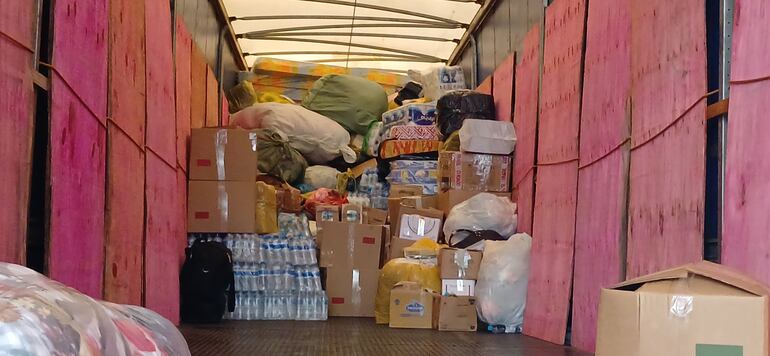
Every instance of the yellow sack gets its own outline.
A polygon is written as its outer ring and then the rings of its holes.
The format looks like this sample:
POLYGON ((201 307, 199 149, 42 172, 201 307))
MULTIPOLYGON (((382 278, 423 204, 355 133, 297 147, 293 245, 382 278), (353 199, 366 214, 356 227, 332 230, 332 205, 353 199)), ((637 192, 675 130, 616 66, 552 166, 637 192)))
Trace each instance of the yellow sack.
POLYGON ((275 187, 264 182, 256 182, 256 232, 260 234, 267 234, 280 232, 279 231, 277 219, 278 215, 277 206, 277 192, 275 187))
POLYGON ((271 102, 287 104, 297 104, 293 100, 286 96, 275 92, 256 92, 256 103, 266 103, 271 102))
POLYGON ((375 303, 375 316, 377 324, 389 324, 390 291, 398 282, 407 281, 420 283, 422 287, 439 292, 441 288, 440 272, 438 267, 435 263, 427 263, 426 261, 404 258, 397 258, 388 262, 382 269, 380 273, 376 298, 375 303))

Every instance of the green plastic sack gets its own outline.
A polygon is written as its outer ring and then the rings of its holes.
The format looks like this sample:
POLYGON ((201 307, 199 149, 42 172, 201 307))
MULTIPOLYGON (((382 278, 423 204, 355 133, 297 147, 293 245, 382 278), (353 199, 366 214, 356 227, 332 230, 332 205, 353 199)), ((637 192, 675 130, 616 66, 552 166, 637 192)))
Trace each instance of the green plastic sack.
POLYGON ((388 101, 386 92, 379 84, 357 76, 333 74, 329 74, 317 80, 301 104, 306 108, 332 119, 347 129, 349 132, 366 135, 372 122, 379 120, 384 112, 388 110, 388 101))
POLYGON ((257 140, 258 168, 260 172, 269 174, 278 177, 291 184, 299 181, 303 178, 305 170, 308 168, 308 164, 304 157, 295 149, 291 147, 285 136, 281 133, 272 129, 256 129, 257 140))

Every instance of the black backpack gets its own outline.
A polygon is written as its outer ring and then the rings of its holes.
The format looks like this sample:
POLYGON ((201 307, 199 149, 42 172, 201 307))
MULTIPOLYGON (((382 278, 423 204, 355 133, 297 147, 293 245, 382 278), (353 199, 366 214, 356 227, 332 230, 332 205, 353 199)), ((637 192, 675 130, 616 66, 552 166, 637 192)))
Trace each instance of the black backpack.
POLYGON ((190 247, 186 248, 186 258, 180 274, 181 320, 186 323, 216 323, 221 321, 227 306, 230 312, 234 312, 235 302, 235 288, 232 255, 230 250, 221 243, 199 239, 190 247))

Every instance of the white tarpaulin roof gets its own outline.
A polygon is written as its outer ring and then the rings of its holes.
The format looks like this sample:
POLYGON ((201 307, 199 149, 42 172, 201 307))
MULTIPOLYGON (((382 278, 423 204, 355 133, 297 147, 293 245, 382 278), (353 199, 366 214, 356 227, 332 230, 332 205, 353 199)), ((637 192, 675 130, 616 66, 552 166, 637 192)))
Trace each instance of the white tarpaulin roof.
POLYGON ((372 68, 396 71, 425 68, 447 60, 455 48, 481 6, 472 0, 222 0, 230 17, 233 29, 250 67, 258 57, 269 57, 296 61, 314 62, 353 68, 372 68))

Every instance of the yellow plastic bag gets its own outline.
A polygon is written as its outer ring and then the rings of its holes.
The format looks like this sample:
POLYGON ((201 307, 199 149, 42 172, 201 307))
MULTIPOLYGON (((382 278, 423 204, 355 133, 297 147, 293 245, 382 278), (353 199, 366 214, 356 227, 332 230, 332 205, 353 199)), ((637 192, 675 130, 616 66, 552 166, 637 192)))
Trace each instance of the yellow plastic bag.
POLYGON ((277 193, 276 188, 261 181, 256 183, 256 233, 263 234, 276 233, 279 231, 277 219, 278 214, 277 209, 277 193))
POLYGON ((381 270, 378 283, 378 288, 375 303, 375 316, 377 324, 389 324, 390 290, 398 283, 403 281, 416 282, 421 284, 422 288, 426 288, 435 291, 440 291, 441 287, 440 273, 434 259, 432 262, 422 260, 407 258, 397 258, 388 262, 381 270))

